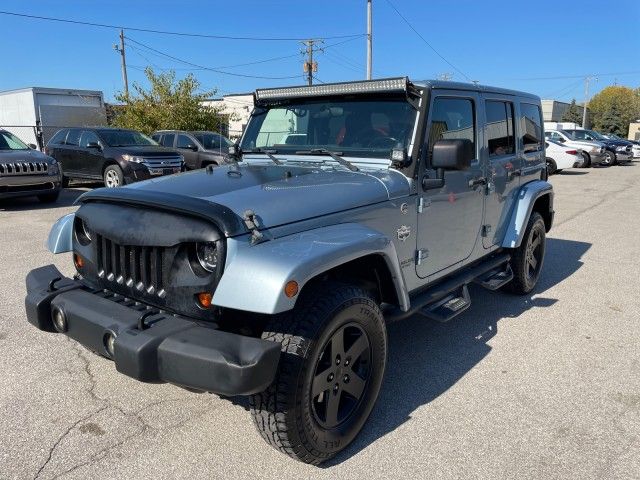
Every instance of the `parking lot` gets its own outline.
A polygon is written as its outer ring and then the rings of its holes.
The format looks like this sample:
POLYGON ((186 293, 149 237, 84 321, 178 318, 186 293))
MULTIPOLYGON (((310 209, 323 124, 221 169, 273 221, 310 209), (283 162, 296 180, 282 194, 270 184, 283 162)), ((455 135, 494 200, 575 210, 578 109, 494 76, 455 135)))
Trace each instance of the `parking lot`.
POLYGON ((0 380, 0 477, 5 478, 385 478, 640 478, 640 301, 639 296, 640 162, 626 166, 571 170, 550 178, 556 190, 556 221, 549 238, 544 270, 534 295, 520 298, 473 287, 473 307, 450 323, 438 324, 416 317, 390 326, 390 358, 382 393, 365 429, 347 450, 320 468, 298 463, 265 446, 253 426, 245 399, 222 399, 214 395, 192 393, 173 386, 141 384, 116 372, 111 362, 90 353, 61 335, 46 334, 28 325, 24 315, 25 273, 37 266, 53 262, 67 275, 73 271, 70 255, 52 256, 42 245, 53 221, 74 209, 72 202, 83 190, 78 188, 65 189, 57 204, 45 206, 26 198, 0 204, 0 229, 3 241, 0 251, 0 355, 3 371, 0 380))

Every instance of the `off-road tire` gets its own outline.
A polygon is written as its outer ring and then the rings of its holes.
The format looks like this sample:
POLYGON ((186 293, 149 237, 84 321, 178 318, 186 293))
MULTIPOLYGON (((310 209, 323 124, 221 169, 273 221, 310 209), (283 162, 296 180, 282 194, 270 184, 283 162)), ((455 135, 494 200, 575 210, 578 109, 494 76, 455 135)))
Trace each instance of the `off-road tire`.
POLYGON ((119 165, 113 164, 106 167, 103 173, 103 178, 105 187, 110 188, 114 188, 119 187, 124 185, 124 176, 122 170, 119 165))
POLYGON ((532 212, 528 222, 526 230, 520 246, 512 251, 511 265, 514 275, 514 279, 505 286, 505 290, 512 293, 522 295, 530 293, 535 287, 543 267, 546 244, 546 230, 544 221, 541 215, 537 212, 532 212), (536 259, 536 265, 532 273, 531 271, 530 258, 532 248, 536 259), (533 247, 536 238, 539 238, 539 246, 534 248, 533 247))
MULTIPOLYGON (((327 460, 345 448, 356 436, 369 416, 377 398, 383 378, 387 359, 387 334, 383 316, 378 305, 367 291, 352 285, 337 283, 322 283, 306 289, 302 292, 294 310, 275 316, 268 323, 261 338, 282 344, 282 353, 275 381, 263 392, 250 397, 251 413, 256 427, 266 442, 278 450, 302 462, 317 465, 327 460), (339 334, 343 340, 347 339, 346 330, 359 327, 369 341, 367 353, 358 358, 367 357, 370 366, 361 395, 349 415, 333 428, 323 428, 317 410, 319 396, 313 396, 314 382, 331 369, 336 369, 335 378, 344 378, 346 373, 355 374, 356 364, 361 367, 360 361, 355 359, 348 370, 349 347, 346 341, 343 346, 344 360, 338 371, 333 361, 333 340, 339 334), (326 371, 321 364, 327 351, 330 365, 326 371)), ((344 399, 342 389, 349 392, 343 384, 337 394, 339 406, 344 399)), ((325 389, 321 396, 329 402, 334 391, 325 389)), ((328 402, 327 407, 325 420, 328 420, 328 402)))
POLYGON ((59 197, 60 193, 60 191, 56 191, 56 192, 44 194, 37 195, 38 200, 42 203, 52 203, 56 202, 59 197))

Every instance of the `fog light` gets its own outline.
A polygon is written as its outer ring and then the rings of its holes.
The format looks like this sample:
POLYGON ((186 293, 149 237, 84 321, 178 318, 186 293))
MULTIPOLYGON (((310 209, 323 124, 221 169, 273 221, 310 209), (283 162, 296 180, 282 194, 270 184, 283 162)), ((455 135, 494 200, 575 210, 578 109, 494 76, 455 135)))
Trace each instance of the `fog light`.
POLYGON ((75 268, 79 270, 84 267, 85 264, 83 258, 81 257, 76 253, 75 252, 73 256, 75 268))
POLYGON ((115 334, 111 332, 107 332, 105 335, 104 340, 104 345, 107 352, 110 357, 112 358, 114 357, 114 353, 115 339, 116 338, 115 334))
POLYGON ((52 319, 53 325, 56 331, 62 333, 66 332, 67 328, 67 320, 66 316, 64 312, 61 308, 54 306, 52 310, 52 319))
POLYGON ((197 297, 199 305, 203 308, 210 308, 212 305, 212 294, 208 292, 202 292, 197 294, 197 297))
POLYGON ((292 280, 292 281, 287 282, 287 283, 284 290, 285 294, 288 298, 291 298, 298 294, 299 287, 297 282, 292 280))

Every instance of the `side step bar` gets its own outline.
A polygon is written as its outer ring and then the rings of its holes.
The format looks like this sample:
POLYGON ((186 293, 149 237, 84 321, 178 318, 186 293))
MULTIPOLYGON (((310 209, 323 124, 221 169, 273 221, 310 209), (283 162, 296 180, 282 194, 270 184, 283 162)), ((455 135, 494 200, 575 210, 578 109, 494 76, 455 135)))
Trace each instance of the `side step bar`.
POLYGON ((409 317, 426 307, 434 304, 440 300, 491 271, 503 268, 506 263, 510 261, 511 255, 507 253, 501 253, 497 255, 465 269, 451 277, 441 282, 429 287, 411 298, 411 306, 409 310, 405 312, 396 307, 391 308, 385 312, 385 318, 389 323, 401 320, 409 317))
POLYGON ((511 266, 508 262, 505 268, 498 268, 490 271, 475 280, 476 283, 487 289, 492 291, 497 290, 512 280, 514 276, 511 266))
POLYGON ((430 319, 443 323, 447 322, 466 311, 471 305, 471 299, 469 294, 467 285, 463 285, 459 290, 450 294, 434 304, 425 307, 418 312, 430 319))

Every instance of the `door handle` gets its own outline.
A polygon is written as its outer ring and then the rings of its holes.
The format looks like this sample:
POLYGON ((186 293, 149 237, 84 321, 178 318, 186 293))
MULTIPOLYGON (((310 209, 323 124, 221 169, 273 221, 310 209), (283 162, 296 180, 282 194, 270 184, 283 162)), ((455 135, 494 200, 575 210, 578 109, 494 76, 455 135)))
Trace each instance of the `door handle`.
POLYGON ((509 172, 509 178, 512 179, 515 177, 521 176, 523 170, 519 169, 517 170, 516 170, 509 172))
POLYGON ((478 186, 487 185, 487 179, 484 177, 480 177, 469 181, 469 188, 474 188, 478 186))

